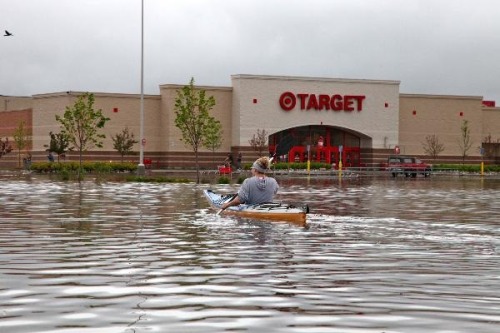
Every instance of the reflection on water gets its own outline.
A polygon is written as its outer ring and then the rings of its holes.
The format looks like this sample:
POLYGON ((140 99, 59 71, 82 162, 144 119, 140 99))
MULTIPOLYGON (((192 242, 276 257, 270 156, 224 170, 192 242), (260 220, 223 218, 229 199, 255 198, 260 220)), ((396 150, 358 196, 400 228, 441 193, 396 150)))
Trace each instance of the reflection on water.
MULTIPOLYGON (((85 182, 81 184, 49 181, 35 177, 24 180, 0 179, 0 332, 100 332, 397 332, 498 332, 500 325, 500 278, 499 179, 458 178, 404 179, 377 178, 329 179, 280 179, 281 193, 278 199, 289 202, 307 202, 312 210, 307 227, 215 216, 202 196, 205 185, 106 183, 85 182)), ((227 193, 236 191, 236 186, 220 185, 214 187, 227 193)))

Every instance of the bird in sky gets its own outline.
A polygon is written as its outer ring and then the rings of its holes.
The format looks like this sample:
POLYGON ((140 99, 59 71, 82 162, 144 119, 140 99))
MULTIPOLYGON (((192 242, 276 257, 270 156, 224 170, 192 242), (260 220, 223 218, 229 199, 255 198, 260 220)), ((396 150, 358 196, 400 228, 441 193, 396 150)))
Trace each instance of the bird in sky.
POLYGON ((13 36, 13 34, 6 30, 5 31, 4 37, 5 36, 13 36))

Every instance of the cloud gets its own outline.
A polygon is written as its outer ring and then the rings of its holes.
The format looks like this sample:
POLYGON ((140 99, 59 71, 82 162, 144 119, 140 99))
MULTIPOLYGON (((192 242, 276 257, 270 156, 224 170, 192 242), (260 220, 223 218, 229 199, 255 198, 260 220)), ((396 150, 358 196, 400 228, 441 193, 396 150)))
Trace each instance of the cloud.
MULTIPOLYGON (((462 0, 416 0, 410 1, 388 0, 310 0, 186 0, 180 1, 144 0, 144 76, 146 93, 157 94, 159 85, 168 83, 187 84, 192 76, 198 84, 229 86, 231 74, 257 74, 401 80, 401 92, 484 96, 488 99, 500 100, 500 70, 496 63, 500 47, 500 21, 496 18, 500 4, 493 0, 466 1, 462 0)), ((13 1, 0 12, 1 28, 14 32, 15 38, 1 39, 0 95, 24 95, 71 90, 140 93, 141 0, 82 0, 78 2, 59 0, 38 0, 33 2, 13 1)))

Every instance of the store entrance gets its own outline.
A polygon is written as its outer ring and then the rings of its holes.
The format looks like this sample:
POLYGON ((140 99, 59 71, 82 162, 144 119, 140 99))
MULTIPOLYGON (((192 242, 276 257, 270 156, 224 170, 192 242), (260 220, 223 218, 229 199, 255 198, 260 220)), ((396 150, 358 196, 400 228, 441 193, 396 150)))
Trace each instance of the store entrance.
POLYGON ((307 162, 306 161, 327 163, 332 165, 337 168, 341 160, 343 167, 360 167, 360 144, 361 140, 359 136, 346 130, 330 126, 316 125, 308 125, 284 130, 273 134, 269 136, 269 146, 270 154, 274 155, 280 142, 291 142, 291 147, 287 154, 275 157, 279 161, 293 163, 307 162))

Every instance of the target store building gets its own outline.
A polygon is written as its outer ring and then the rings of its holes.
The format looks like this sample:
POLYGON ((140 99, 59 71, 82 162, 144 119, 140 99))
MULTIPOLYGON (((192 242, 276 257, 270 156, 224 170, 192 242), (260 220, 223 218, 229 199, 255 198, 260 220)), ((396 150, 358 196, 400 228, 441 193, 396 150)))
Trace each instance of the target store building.
POLYGON ((375 150, 398 146, 399 120, 399 82, 395 81, 352 80, 282 77, 271 77, 238 75, 233 77, 232 128, 240 128, 240 134, 232 136, 242 146, 260 128, 265 128, 270 135, 269 139, 270 151, 282 141, 287 141, 292 147, 285 159, 291 162, 307 161, 308 156, 313 161, 337 164, 341 156, 344 166, 357 166, 370 164, 375 150))
MULTIPOLYGON (((467 154, 467 162, 475 162, 485 158, 487 162, 498 163, 497 151, 484 157, 479 148, 486 143, 500 141, 500 110, 493 101, 486 101, 480 96, 406 94, 399 91, 400 81, 254 75, 232 75, 230 87, 196 86, 217 101, 210 113, 221 122, 223 133, 223 144, 215 154, 207 149, 201 149, 201 165, 208 168, 220 163, 230 151, 235 158, 238 153, 243 153, 243 162, 251 162, 258 155, 248 143, 258 131, 265 130, 268 135, 269 153, 274 153, 277 145, 285 143, 290 147, 288 153, 278 157, 282 160, 296 162, 308 160, 336 164, 341 160, 345 167, 365 167, 378 166, 391 154, 398 153, 417 156, 430 161, 424 150, 423 144, 427 136, 436 135, 445 148, 438 156, 438 163, 462 163, 462 154, 459 144, 462 124, 467 120, 472 147, 467 154)), ((144 138, 139 138, 140 95, 94 92, 95 100, 94 109, 101 109, 104 115, 110 118, 103 131, 106 136, 103 147, 86 152, 86 160, 119 160, 120 156, 113 148, 112 136, 119 134, 126 126, 144 145, 145 159, 160 168, 185 168, 195 165, 192 148, 182 144, 180 131, 175 126, 175 98, 183 85, 167 84, 159 86, 159 95, 144 95, 144 138)), ((28 149, 34 160, 45 160, 51 132, 57 133, 61 130, 54 116, 63 114, 67 106, 72 106, 81 92, 66 91, 21 97, 0 96, 0 137, 13 139, 13 134, 20 121, 25 121, 32 141, 28 149)), ((0 160, 0 166, 18 161, 5 155, 0 160)), ((66 158, 77 159, 76 154, 68 153, 66 158)), ((127 160, 135 161, 136 156, 128 156, 127 160)), ((135 148, 139 151, 139 143, 135 148)))

